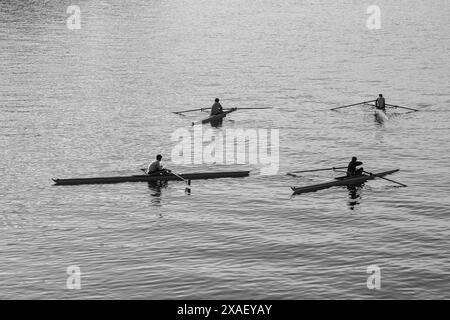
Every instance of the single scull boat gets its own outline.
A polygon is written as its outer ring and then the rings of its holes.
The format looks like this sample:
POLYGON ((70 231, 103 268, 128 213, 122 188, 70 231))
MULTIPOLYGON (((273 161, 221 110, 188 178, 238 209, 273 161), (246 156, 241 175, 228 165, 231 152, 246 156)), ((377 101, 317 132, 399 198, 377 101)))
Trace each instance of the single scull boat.
POLYGON ((213 123, 222 119, 228 114, 236 110, 237 109, 232 109, 230 110, 224 111, 223 113, 211 116, 196 123, 193 122, 192 125, 200 124, 204 124, 212 122, 213 123))
POLYGON ((299 187, 290 187, 294 192, 294 194, 298 194, 317 191, 335 186, 356 185, 364 183, 365 181, 372 180, 378 177, 382 177, 399 171, 399 169, 398 169, 377 173, 370 175, 365 174, 356 176, 348 177, 347 176, 335 178, 335 180, 328 182, 323 183, 309 186, 299 187))
POLYGON ((182 180, 181 177, 186 180, 210 179, 223 178, 227 178, 244 177, 249 176, 249 171, 234 171, 230 172, 214 172, 192 173, 182 174, 179 176, 170 173, 159 175, 136 175, 128 176, 106 177, 83 178, 65 179, 52 179, 56 185, 69 185, 92 184, 107 184, 112 183, 135 182, 161 181, 176 180, 182 180))

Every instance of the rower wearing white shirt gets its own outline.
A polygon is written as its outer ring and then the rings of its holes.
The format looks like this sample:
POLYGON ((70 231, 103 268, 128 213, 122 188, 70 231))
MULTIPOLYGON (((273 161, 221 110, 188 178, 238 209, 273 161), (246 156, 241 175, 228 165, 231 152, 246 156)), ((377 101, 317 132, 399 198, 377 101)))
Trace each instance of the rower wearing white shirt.
POLYGON ((163 173, 170 172, 170 170, 165 170, 161 164, 162 157, 160 154, 156 156, 156 160, 149 165, 147 172, 147 174, 151 175, 159 173, 163 173))

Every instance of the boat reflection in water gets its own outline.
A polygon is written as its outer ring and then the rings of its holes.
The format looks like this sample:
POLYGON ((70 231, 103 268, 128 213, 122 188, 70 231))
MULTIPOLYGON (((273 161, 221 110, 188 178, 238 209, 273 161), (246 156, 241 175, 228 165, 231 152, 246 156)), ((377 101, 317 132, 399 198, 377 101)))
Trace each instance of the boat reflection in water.
POLYGON ((155 193, 151 193, 152 199, 151 198, 151 203, 156 206, 161 206, 161 202, 162 188, 166 189, 168 185, 168 181, 148 181, 148 188, 154 192, 155 193))
POLYGON ((210 122, 211 127, 217 128, 222 127, 223 122, 223 118, 216 120, 210 122))
POLYGON ((148 181, 148 185, 149 189, 153 190, 157 193, 161 194, 161 189, 163 188, 167 188, 168 184, 168 181, 163 181, 157 180, 159 181, 148 181))
POLYGON ((382 127, 382 126, 386 125, 385 124, 388 120, 389 119, 385 111, 376 109, 374 113, 375 121, 376 124, 382 127))
POLYGON ((358 185, 348 185, 347 188, 349 196, 348 207, 349 205, 350 210, 354 210, 356 206, 360 204, 359 199, 361 199, 361 197, 360 193, 364 184, 363 182, 362 184, 358 185))
MULTIPOLYGON (((168 186, 168 181, 164 180, 162 181, 148 181, 148 188, 153 191, 155 192, 151 194, 152 197, 156 197, 158 199, 158 203, 160 203, 162 193, 162 189, 166 189, 168 186)), ((187 180, 185 191, 186 194, 191 194, 191 188, 190 190, 191 180, 187 180)))

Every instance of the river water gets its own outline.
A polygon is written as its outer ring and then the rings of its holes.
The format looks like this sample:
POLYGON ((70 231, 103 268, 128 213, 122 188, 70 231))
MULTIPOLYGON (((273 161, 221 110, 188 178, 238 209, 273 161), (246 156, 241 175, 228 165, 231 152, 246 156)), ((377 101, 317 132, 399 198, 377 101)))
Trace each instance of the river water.
POLYGON ((416 299, 449 298, 450 231, 450 174, 449 10, 448 1, 379 0, 381 29, 367 28, 369 1, 240 1, 236 0, 162 1, 5 1, 0 2, 0 190, 0 298, 5 299, 251 299, 416 299), (171 159, 175 143, 170 137, 178 130, 191 130, 190 123, 205 117, 206 113, 189 113, 182 118, 171 111, 208 107, 219 96, 224 107, 274 107, 267 110, 238 111, 228 116, 214 134, 225 134, 227 129, 265 129, 279 132, 279 171, 272 175, 261 175, 257 164, 178 164, 171 159), (250 177, 192 181, 190 196, 182 182, 169 182, 166 188, 156 189, 144 182, 107 185, 54 186, 50 178, 135 175, 159 153, 164 154, 163 164, 179 172, 252 170, 250 177), (289 171, 346 165, 353 154, 363 161, 367 171, 401 170, 388 178, 405 183, 407 188, 381 179, 368 182, 354 193, 342 186, 292 197, 290 186, 301 186, 329 180, 340 174, 327 171, 288 176, 289 171), (404 109, 388 109, 389 120, 379 123, 368 105, 333 111, 329 108, 376 98, 382 92, 389 103, 421 109, 410 114, 404 109), (75 4, 80 7, 81 29, 69 29, 67 7, 75 4), (68 289, 67 283, 68 268, 81 271, 80 289, 68 289), (370 265, 380 268, 380 289, 368 289, 370 265))

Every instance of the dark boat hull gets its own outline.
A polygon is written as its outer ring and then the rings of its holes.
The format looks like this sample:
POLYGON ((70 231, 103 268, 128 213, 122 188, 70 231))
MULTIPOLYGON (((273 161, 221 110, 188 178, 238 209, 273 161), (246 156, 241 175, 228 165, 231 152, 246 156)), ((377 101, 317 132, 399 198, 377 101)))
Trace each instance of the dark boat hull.
POLYGON ((320 190, 336 186, 340 186, 357 185, 365 182, 369 180, 372 180, 378 177, 382 177, 399 171, 399 169, 382 172, 371 175, 363 175, 352 177, 347 178, 342 177, 329 182, 322 183, 320 184, 302 187, 290 187, 294 192, 294 194, 298 194, 317 191, 320 190))
MULTIPOLYGON (((113 183, 136 182, 161 181, 181 180, 181 178, 172 174, 165 174, 163 175, 135 175, 131 176, 109 177, 80 178, 70 179, 52 179, 56 185, 70 185, 93 184, 109 184, 113 183)), ((249 171, 235 171, 231 172, 214 172, 194 173, 182 174, 181 176, 186 180, 210 179, 225 178, 229 178, 244 177, 249 176, 249 171)))
POLYGON ((221 120, 228 114, 236 110, 227 110, 229 111, 225 111, 222 113, 217 115, 211 116, 207 118, 202 120, 201 123, 204 124, 221 120))

